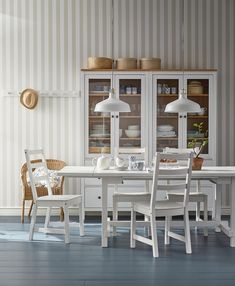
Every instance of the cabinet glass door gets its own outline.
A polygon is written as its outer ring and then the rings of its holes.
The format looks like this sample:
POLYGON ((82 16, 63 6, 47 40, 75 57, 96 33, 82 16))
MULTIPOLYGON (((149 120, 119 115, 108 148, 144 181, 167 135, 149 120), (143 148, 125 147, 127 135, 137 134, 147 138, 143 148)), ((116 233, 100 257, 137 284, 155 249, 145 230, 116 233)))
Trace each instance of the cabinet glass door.
POLYGON ((96 112, 94 110, 97 103, 104 100, 104 99, 108 98, 110 86, 110 79, 88 79, 88 154, 105 153, 110 153, 111 141, 111 126, 110 113, 106 113, 96 112))
POLYGON ((179 141, 178 136, 179 132, 178 119, 178 113, 166 113, 165 108, 167 104, 177 99, 179 91, 179 79, 174 78, 168 79, 158 78, 155 83, 155 94, 156 100, 154 101, 156 105, 155 107, 156 109, 156 151, 162 152, 165 147, 178 148, 179 141))
POLYGON ((141 137, 142 131, 141 133, 142 117, 143 112, 142 109, 142 83, 141 79, 134 79, 128 78, 130 79, 119 79, 119 98, 123 101, 127 102, 130 106, 131 112, 123 112, 119 114, 119 147, 137 148, 141 146, 141 137))
MULTIPOLYGON (((195 78, 195 79, 189 78, 191 79, 187 79, 187 95, 189 99, 194 101, 198 103, 201 107, 201 113, 188 113, 187 120, 187 145, 189 148, 192 141, 197 147, 201 146, 204 141, 208 143, 209 125, 209 111, 210 113, 209 106, 209 79, 199 79, 195 78)), ((203 147, 202 154, 208 154, 208 149, 209 144, 207 144, 203 147)))

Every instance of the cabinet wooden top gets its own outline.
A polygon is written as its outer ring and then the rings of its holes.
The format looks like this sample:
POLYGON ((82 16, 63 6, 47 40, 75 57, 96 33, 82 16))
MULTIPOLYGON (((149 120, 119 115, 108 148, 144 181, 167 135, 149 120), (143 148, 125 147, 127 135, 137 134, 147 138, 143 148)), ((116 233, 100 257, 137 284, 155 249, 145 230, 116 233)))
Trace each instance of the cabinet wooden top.
MULTIPOLYGON (((133 71, 140 72, 215 72, 218 70, 216 69, 183 69, 185 70, 179 69, 150 69, 146 70, 142 69, 130 69, 124 70, 118 69, 114 69, 113 71, 116 72, 135 72, 133 71)), ((81 71, 88 72, 112 72, 112 71, 112 69, 81 69, 81 71)))

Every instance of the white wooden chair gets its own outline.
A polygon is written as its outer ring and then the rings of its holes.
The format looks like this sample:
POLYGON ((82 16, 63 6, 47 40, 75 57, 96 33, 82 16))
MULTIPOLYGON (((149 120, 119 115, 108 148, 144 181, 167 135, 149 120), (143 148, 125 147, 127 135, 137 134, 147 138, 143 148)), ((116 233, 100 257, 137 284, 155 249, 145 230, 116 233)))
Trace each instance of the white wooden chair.
POLYGON ((152 190, 148 198, 143 199, 142 201, 133 203, 131 214, 131 229, 130 244, 131 248, 135 248, 135 244, 136 240, 152 246, 153 252, 153 257, 159 257, 158 248, 156 222, 156 216, 165 216, 165 244, 170 244, 170 237, 185 242, 186 248, 186 253, 188 254, 192 253, 191 246, 190 231, 188 211, 188 202, 191 178, 192 166, 192 159, 193 155, 192 153, 172 154, 157 153, 156 155, 153 179, 152 190), (137 212, 149 217, 150 218, 151 234, 151 239, 141 236, 136 234, 136 214, 137 212), (157 201, 157 195, 158 191, 165 191, 169 192, 179 190, 184 191, 184 198, 183 202, 172 202, 167 199, 165 200, 157 201), (172 216, 178 216, 183 214, 184 218, 184 223, 185 235, 180 235, 170 231, 170 221, 172 216), (188 165, 176 168, 160 168, 160 159, 168 159, 187 160, 187 164, 188 165), (176 183, 169 182, 169 184, 161 184, 159 181, 159 175, 166 176, 171 176, 175 177, 180 176, 180 181, 176 183))
MULTIPOLYGON (((206 224, 208 220, 208 198, 207 194, 203 193, 201 190, 201 185, 200 180, 196 180, 196 191, 192 192, 193 191, 190 191, 189 196, 189 202, 197 203, 196 204, 196 221, 200 221, 201 220, 200 215, 200 204, 203 203, 203 220, 206 224)), ((169 153, 173 154, 176 153, 182 153, 191 152, 194 150, 189 148, 185 149, 181 148, 171 148, 167 147, 164 149, 164 153, 169 153)), ((176 202, 183 201, 184 194, 181 192, 177 192, 173 193, 169 193, 168 196, 168 200, 176 202)), ((204 226, 203 230, 204 234, 204 236, 208 236, 208 227, 204 226)))
POLYGON ((29 174, 30 182, 33 198, 34 203, 29 235, 29 240, 33 240, 33 235, 36 228, 35 227, 37 212, 38 208, 41 207, 47 208, 47 210, 44 227, 37 230, 46 233, 65 234, 65 243, 70 243, 69 222, 69 206, 74 205, 74 204, 79 205, 80 234, 80 236, 84 236, 83 210, 82 207, 82 195, 53 195, 49 179, 48 171, 44 154, 42 150, 25 150, 26 161, 29 174), (51 209, 54 207, 63 208, 64 212, 64 229, 58 229, 50 227, 49 228, 51 209), (38 197, 36 188, 36 184, 40 182, 43 183, 47 187, 48 195, 44 196, 38 197), (37 168, 43 169, 43 172, 35 175, 33 171, 37 168), (31 161, 34 159, 39 159, 41 162, 34 163, 31 161))
MULTIPOLYGON (((146 181, 145 191, 143 192, 126 192, 126 193, 118 191, 118 185, 115 185, 115 188, 113 196, 113 220, 116 221, 118 220, 118 203, 123 202, 130 202, 130 203, 142 200, 142 197, 149 193, 149 183, 150 182, 146 181)), ((121 154, 130 155, 139 155, 145 158, 144 159, 145 163, 147 163, 147 155, 146 148, 119 148, 117 152, 117 155, 123 155, 121 154)), ((116 234, 116 226, 113 226, 113 236, 117 235, 116 234)))

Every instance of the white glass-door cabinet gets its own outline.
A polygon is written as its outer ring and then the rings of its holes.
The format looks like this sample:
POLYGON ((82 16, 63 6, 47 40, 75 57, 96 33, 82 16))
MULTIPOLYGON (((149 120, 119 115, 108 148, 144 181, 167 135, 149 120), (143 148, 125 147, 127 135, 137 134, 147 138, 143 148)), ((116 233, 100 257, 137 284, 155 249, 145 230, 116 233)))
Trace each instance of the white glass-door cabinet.
MULTIPOLYGON (((199 148, 204 140, 209 142, 202 150, 202 156, 205 160, 204 165, 216 165, 216 122, 217 118, 216 111, 216 104, 217 100, 216 89, 216 71, 204 71, 196 72, 191 71, 181 72, 168 72, 152 73, 152 96, 153 108, 151 117, 153 133, 151 143, 152 141, 152 151, 150 156, 154 155, 156 151, 162 152, 165 147, 180 148, 188 148, 190 142, 194 141, 199 148), (189 99, 200 104, 201 109, 201 113, 167 113, 164 111, 167 104, 172 101, 177 99, 182 88, 184 88, 189 99)), ((208 191, 209 196, 214 195, 210 191, 211 185, 204 183, 203 189, 208 191)), ((209 201, 212 203, 212 199, 209 201)))
MULTIPOLYGON (((146 94, 146 74, 142 72, 122 72, 102 71, 82 71, 82 95, 84 106, 84 164, 89 165, 92 163, 92 159, 103 154, 112 158, 117 153, 119 148, 127 148, 131 150, 129 155, 121 155, 127 159, 131 152, 132 149, 143 147, 147 147, 148 143, 148 114, 145 109, 148 105, 148 98, 146 94), (108 97, 112 79, 116 97, 126 102, 130 105, 131 112, 124 112, 120 113, 116 112, 111 113, 97 112, 94 111, 96 104, 108 97)), ((83 186, 86 190, 84 194, 85 196, 85 205, 86 209, 95 210, 101 208, 101 187, 96 185, 98 180, 86 179, 83 186)), ((134 182, 127 182, 124 187, 119 185, 119 189, 125 189, 129 191, 138 189, 142 190, 144 183, 134 182)), ((144 155, 139 155, 137 159, 144 159, 144 155)), ((111 207, 111 199, 108 206, 111 207)))
MULTIPOLYGON (((114 156, 117 149, 121 147, 131 148, 146 147, 147 153, 150 163, 156 151, 162 151, 164 147, 187 148, 190 141, 195 140, 199 146, 203 140, 208 140, 208 143, 204 149, 202 157, 206 159, 204 165, 216 165, 216 122, 217 118, 216 111, 216 99, 217 85, 216 71, 212 70, 194 71, 117 71, 112 72, 111 70, 103 71, 82 70, 81 87, 82 85, 82 103, 83 111, 81 115, 84 129, 83 148, 83 162, 86 166, 91 164, 92 159, 103 153, 110 157, 114 156), (117 97, 129 104, 131 109, 130 113, 106 113, 94 112, 95 104, 108 97, 108 92, 110 88, 112 79, 117 97), (170 102, 178 98, 179 92, 182 88, 186 89, 188 98, 200 104, 201 108, 201 112, 196 114, 184 113, 164 113, 165 106, 170 102)), ((86 210, 100 210, 101 206, 101 187, 97 184, 97 180, 88 179, 90 180, 83 180, 82 188, 86 190, 84 193, 86 210)), ((138 190, 142 191, 144 186, 144 182, 133 181, 129 181, 118 187, 124 191, 138 190)), ((210 191, 212 186, 205 185, 203 190, 208 189, 208 194, 212 195, 210 191)), ((110 194, 108 206, 112 208, 112 199, 110 194)))

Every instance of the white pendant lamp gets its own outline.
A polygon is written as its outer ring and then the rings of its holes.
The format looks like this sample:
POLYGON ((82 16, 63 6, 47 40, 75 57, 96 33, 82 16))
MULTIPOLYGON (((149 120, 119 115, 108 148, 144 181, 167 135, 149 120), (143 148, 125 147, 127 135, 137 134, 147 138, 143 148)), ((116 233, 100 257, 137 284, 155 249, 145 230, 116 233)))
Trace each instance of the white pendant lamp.
POLYGON ((130 107, 127 103, 116 98, 115 97, 115 92, 113 88, 112 87, 109 93, 109 97, 106 99, 96 104, 94 112, 130 112, 130 107))
POLYGON ((94 111, 97 112, 131 112, 129 104, 115 97, 115 91, 113 87, 113 79, 114 61, 113 57, 114 51, 113 53, 114 49, 114 0, 112 0, 112 79, 111 83, 112 85, 109 93, 109 97, 106 99, 96 104, 94 111))
POLYGON ((193 113, 197 113, 201 112, 201 109, 199 104, 191 100, 190 100, 186 97, 186 93, 184 89, 183 88, 180 92, 179 97, 178 99, 174 101, 167 104, 165 108, 165 112, 172 113, 179 113, 184 112, 193 113))
MULTIPOLYGON (((197 113, 201 112, 201 109, 199 104, 187 98, 187 95, 184 89, 182 89, 179 94, 179 98, 167 104, 165 108, 165 112, 172 113, 197 113)), ((183 84, 184 82, 184 0, 183 0, 182 9, 182 52, 183 56, 182 59, 183 59, 182 63, 183 69, 183 84)))

